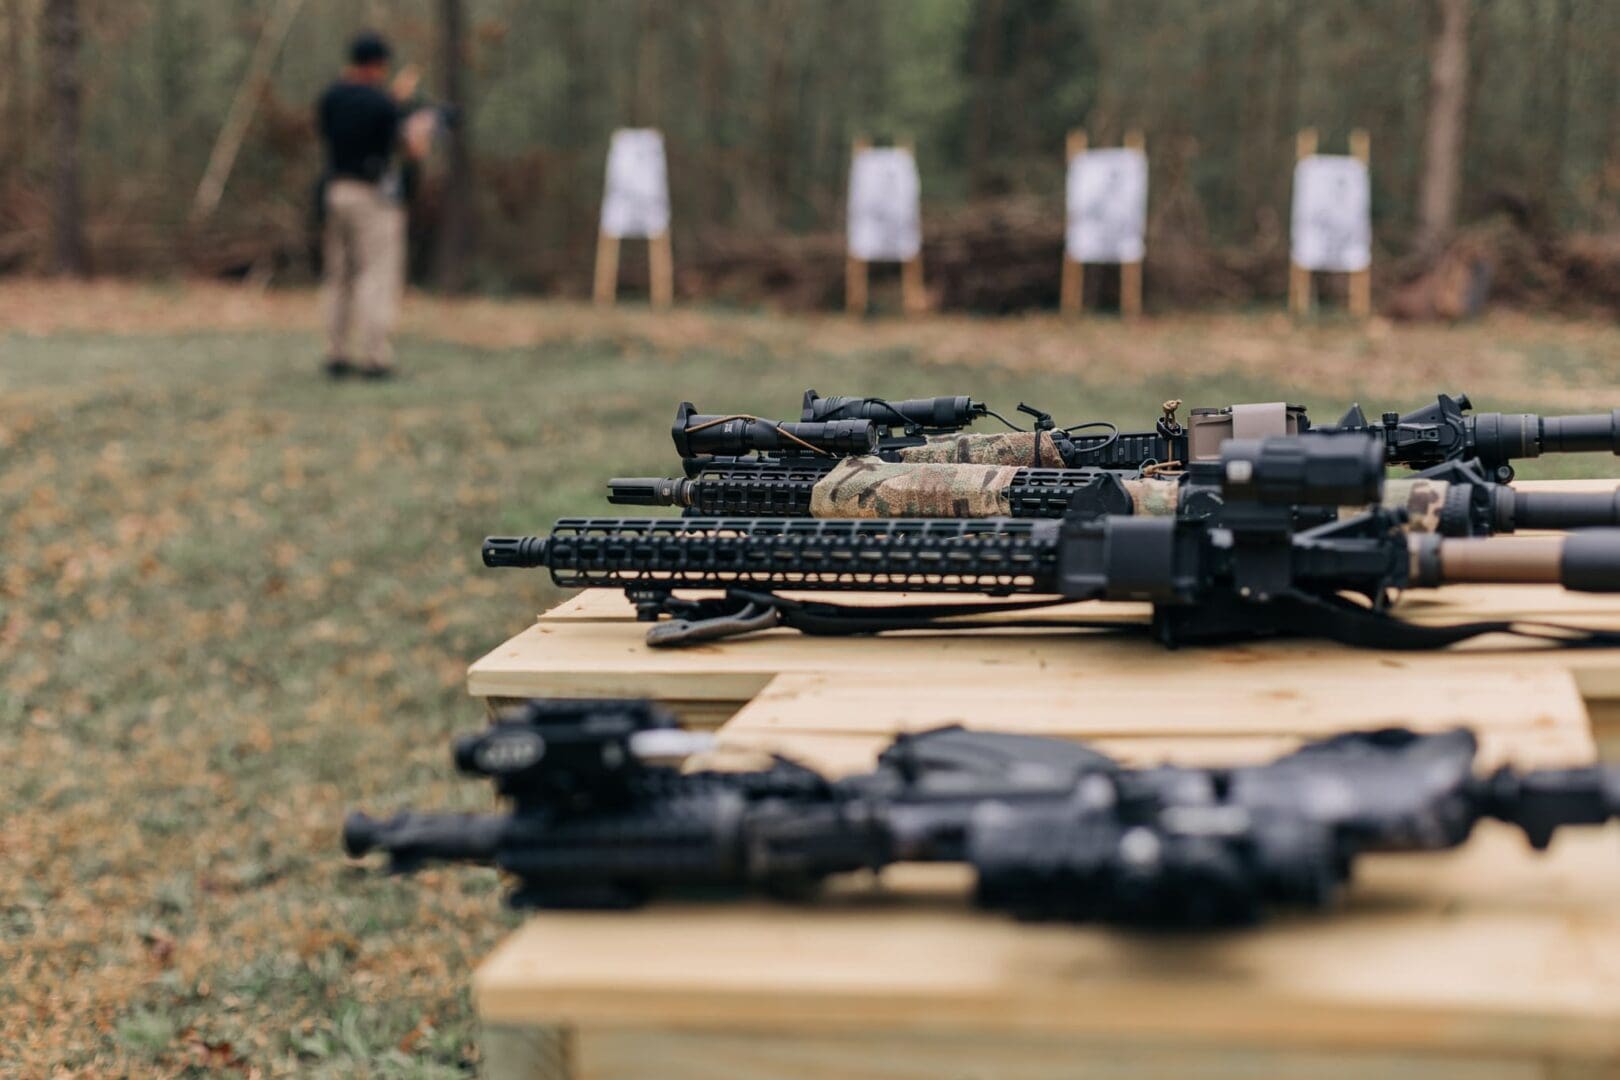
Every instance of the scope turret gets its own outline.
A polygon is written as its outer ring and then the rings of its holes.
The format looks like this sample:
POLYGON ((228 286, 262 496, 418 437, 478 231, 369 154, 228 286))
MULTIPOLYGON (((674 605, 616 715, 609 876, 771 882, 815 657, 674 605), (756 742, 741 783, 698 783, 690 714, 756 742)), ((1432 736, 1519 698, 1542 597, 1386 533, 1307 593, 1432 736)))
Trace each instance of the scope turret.
POLYGON ((876 453, 882 436, 879 427, 868 420, 860 419, 799 423, 768 420, 741 414, 697 414, 692 403, 682 402, 671 431, 677 452, 684 458, 761 453, 796 455, 819 455, 835 457, 876 453))
POLYGON ((967 396, 944 396, 893 401, 874 397, 837 396, 822 397, 812 389, 804 394, 801 422, 865 419, 886 428, 913 427, 932 433, 954 432, 989 414, 987 406, 967 396))

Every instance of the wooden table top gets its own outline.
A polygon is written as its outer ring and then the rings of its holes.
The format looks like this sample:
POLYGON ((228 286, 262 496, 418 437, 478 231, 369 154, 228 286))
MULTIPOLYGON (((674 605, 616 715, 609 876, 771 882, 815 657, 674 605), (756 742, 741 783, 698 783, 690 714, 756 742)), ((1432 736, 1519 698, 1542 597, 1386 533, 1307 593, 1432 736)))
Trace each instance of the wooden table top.
MULTIPOLYGON (((638 913, 544 913, 533 918, 479 969, 474 997, 485 1020, 740 1029, 882 1029, 1140 1033, 1145 1037, 1620 1056, 1620 828, 1568 833, 1540 857, 1507 828, 1491 826, 1455 854, 1369 858, 1339 912, 1288 916, 1252 933, 1162 937, 1064 925, 1031 926, 967 909, 967 878, 959 868, 896 867, 878 880, 846 881, 819 905, 659 905, 638 913)), ((1620 704, 1620 649, 1562 651, 1491 643, 1433 653, 1368 652, 1322 642, 1272 642, 1170 652, 1146 640, 1038 630, 811 639, 785 630, 681 650, 650 650, 623 597, 600 589, 567 601, 472 666, 469 691, 494 700, 538 695, 653 696, 718 729, 722 750, 774 750, 837 773, 866 767, 893 733, 947 723, 1086 739, 1133 763, 1255 761, 1323 733, 1396 723, 1431 729, 1466 724, 1480 732, 1484 760, 1534 766, 1590 760, 1595 751, 1591 715, 1620 704)), ((1423 621, 1531 614, 1620 627, 1620 598, 1519 587, 1461 587, 1408 596, 1399 613, 1423 621)), ((1144 604, 1086 604, 1084 616, 1141 620, 1144 604)), ((1591 489, 1591 481, 1526 486, 1591 489)))

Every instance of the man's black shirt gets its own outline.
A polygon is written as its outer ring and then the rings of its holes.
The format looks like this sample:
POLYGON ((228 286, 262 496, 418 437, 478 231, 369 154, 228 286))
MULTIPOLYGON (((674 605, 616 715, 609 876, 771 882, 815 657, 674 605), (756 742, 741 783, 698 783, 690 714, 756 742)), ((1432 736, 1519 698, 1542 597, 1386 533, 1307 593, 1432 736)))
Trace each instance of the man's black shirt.
POLYGON ((377 182, 386 170, 398 140, 402 114, 400 108, 388 94, 372 86, 340 80, 327 89, 320 99, 317 108, 317 128, 326 147, 327 170, 329 176, 377 182))

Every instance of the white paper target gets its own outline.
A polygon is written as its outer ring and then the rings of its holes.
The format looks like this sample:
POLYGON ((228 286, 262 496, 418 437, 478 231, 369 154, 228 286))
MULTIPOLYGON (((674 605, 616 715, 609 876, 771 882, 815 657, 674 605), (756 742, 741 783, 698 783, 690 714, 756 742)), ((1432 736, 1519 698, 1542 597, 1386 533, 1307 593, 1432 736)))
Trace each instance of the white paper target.
POLYGON ((1144 152, 1137 149, 1101 149, 1078 154, 1070 159, 1066 187, 1067 220, 1066 231, 1066 253, 1071 260, 1083 263, 1136 263, 1144 258, 1148 187, 1148 162, 1144 152))
POLYGON ((1296 265, 1312 271, 1357 272, 1371 266, 1370 179, 1366 164, 1353 156, 1312 155, 1297 162, 1294 180, 1291 235, 1291 258, 1296 265))
POLYGON ((848 249, 851 256, 866 261, 909 261, 920 253, 920 181, 912 152, 901 148, 868 148, 857 153, 852 161, 848 205, 848 249))
POLYGON ((667 232, 671 220, 665 154, 661 133, 654 129, 620 129, 613 133, 608 156, 604 196, 601 214, 601 231, 607 235, 618 238, 653 237, 667 232))

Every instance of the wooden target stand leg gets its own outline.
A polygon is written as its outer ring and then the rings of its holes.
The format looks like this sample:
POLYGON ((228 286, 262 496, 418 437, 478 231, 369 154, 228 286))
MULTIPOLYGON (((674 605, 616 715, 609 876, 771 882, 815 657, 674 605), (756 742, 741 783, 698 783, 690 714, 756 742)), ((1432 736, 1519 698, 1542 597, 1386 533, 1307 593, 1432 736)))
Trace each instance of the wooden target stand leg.
MULTIPOLYGON (((928 306, 923 270, 922 254, 920 248, 916 256, 901 263, 901 299, 903 312, 909 315, 918 315, 926 313, 928 306)), ((846 255, 846 310, 850 315, 865 316, 869 306, 869 263, 852 255, 846 255)), ((852 145, 852 157, 871 147, 870 139, 855 139, 852 145)), ((914 153, 914 144, 908 140, 895 145, 914 153)))
MULTIPOLYGON (((1290 261, 1289 310, 1293 315, 1302 317, 1310 313, 1314 305, 1314 286, 1312 272, 1290 261)), ((1371 267, 1348 274, 1348 307, 1351 314, 1358 318, 1369 318, 1372 312, 1371 295, 1371 267)), ((1354 129, 1349 136, 1350 154, 1365 164, 1370 164, 1370 135, 1365 129, 1354 129)), ((1319 133, 1313 128, 1300 130, 1296 138, 1296 162, 1317 153, 1319 133)))
MULTIPOLYGON (((1142 311, 1143 263, 1138 261, 1120 264, 1120 307, 1122 318, 1129 320, 1139 319, 1142 311)), ((1066 316, 1080 315, 1083 304, 1084 278, 1084 265, 1070 258, 1065 250, 1060 288, 1060 310, 1066 316)), ((1088 146, 1088 133, 1077 128, 1069 133, 1066 143, 1065 167, 1077 155, 1085 152, 1088 146)), ((1133 129, 1124 137, 1124 146, 1129 149, 1145 150, 1145 137, 1140 130, 1133 129)))
MULTIPOLYGON (((1369 267, 1349 274, 1348 297, 1348 307, 1353 316, 1364 319, 1369 318, 1372 312, 1371 297, 1371 276, 1369 267)), ((1349 136, 1350 154, 1370 169, 1370 134, 1364 129, 1354 129, 1349 136)))
MULTIPOLYGON (((673 304, 673 262, 670 235, 667 231, 648 238, 649 250, 649 292, 651 307, 666 308, 673 304)), ((619 270, 620 239, 599 231, 594 277, 593 298, 596 304, 605 306, 615 304, 619 270)))

